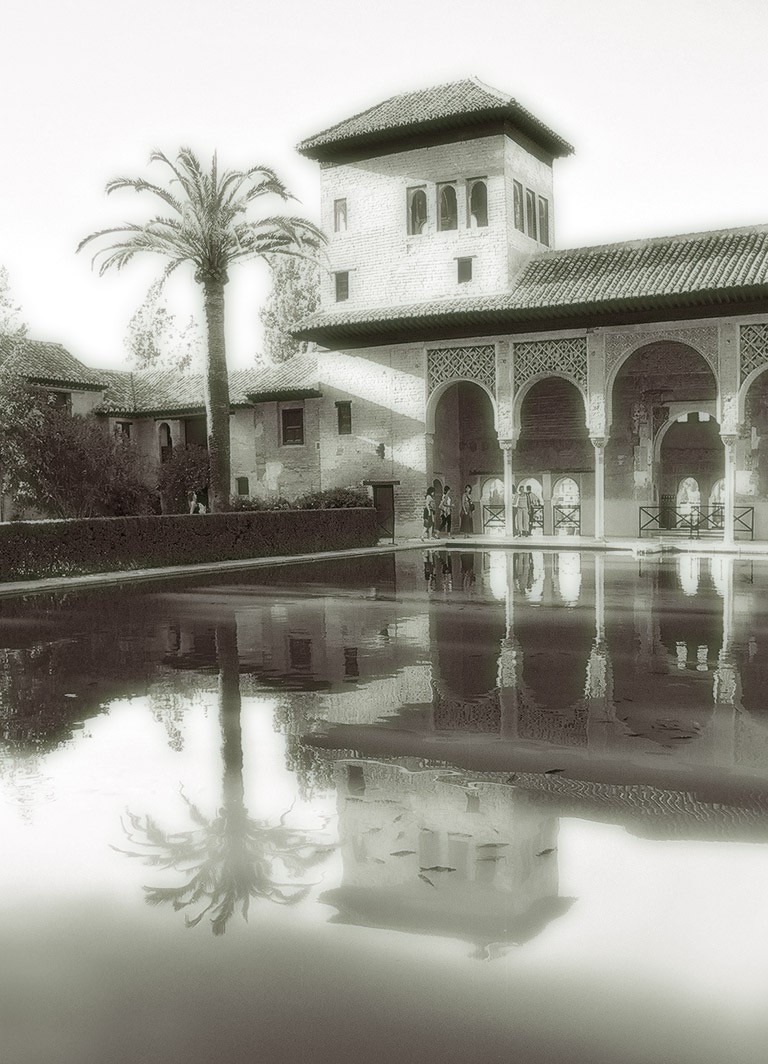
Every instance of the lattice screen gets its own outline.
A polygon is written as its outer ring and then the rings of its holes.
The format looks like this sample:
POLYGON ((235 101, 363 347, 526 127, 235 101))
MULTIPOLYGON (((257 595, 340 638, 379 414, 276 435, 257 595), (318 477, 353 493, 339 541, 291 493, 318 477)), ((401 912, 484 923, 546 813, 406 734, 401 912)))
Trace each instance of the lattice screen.
POLYGON ((513 360, 515 388, 516 391, 531 378, 539 374, 558 372, 567 373, 586 391, 587 379, 587 342, 584 336, 571 338, 515 343, 513 360))
POLYGON ((741 384, 752 371, 768 363, 768 324, 754 324, 740 327, 740 382, 741 384))
POLYGON ((452 380, 469 379, 483 384, 495 395, 496 387, 495 344, 451 348, 427 349, 427 383, 429 394, 439 385, 452 380))

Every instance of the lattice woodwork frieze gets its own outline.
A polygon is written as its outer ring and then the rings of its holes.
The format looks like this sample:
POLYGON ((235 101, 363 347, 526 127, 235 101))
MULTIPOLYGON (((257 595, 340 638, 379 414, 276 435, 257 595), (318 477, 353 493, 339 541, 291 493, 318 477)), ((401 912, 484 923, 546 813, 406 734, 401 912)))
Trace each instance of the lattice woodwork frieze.
POLYGON ((514 385, 516 393, 530 379, 540 374, 567 373, 585 392, 587 383, 587 342, 585 337, 566 338, 514 343, 513 365, 514 369, 514 385))
POLYGON ((739 381, 740 385, 756 369, 768 364, 768 324, 760 324, 740 326, 740 372, 739 381))
POLYGON ((666 341, 682 343, 691 347, 703 356, 717 377, 718 371, 718 333, 716 327, 703 327, 666 330, 644 333, 640 339, 636 333, 615 333, 606 335, 606 376, 609 377, 615 368, 629 352, 633 352, 643 347, 666 341))
POLYGON ((450 381, 466 379, 483 384, 495 395, 496 389, 496 357, 495 344, 434 349, 427 349, 427 387, 429 395, 437 386, 450 381))

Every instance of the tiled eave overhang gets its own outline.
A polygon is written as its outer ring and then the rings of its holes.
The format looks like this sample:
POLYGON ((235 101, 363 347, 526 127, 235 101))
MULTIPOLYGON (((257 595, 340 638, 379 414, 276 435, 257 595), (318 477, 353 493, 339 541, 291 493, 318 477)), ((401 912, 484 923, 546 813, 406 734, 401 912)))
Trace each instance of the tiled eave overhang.
POLYGON ((745 314, 768 313, 768 283, 738 288, 611 299, 551 306, 512 307, 501 305, 472 306, 468 300, 465 305, 443 308, 428 304, 378 312, 370 311, 347 314, 335 322, 330 314, 299 328, 292 333, 297 339, 313 341, 330 350, 368 347, 388 344, 455 339, 460 337, 539 332, 575 328, 589 328, 745 314))
POLYGON ((288 388, 259 392, 249 393, 248 396, 249 401, 254 404, 274 402, 296 401, 305 399, 322 398, 322 392, 316 388, 288 388))
MULTIPOLYGON (((194 417, 206 417, 204 405, 179 408, 135 409, 103 406, 96 409, 95 413, 102 417, 121 418, 128 420, 151 419, 157 420, 162 419, 175 420, 194 417)), ((239 409, 248 409, 252 403, 238 402, 230 405, 230 414, 239 409)))
POLYGON ((102 392, 107 388, 107 383, 86 383, 81 381, 39 376, 31 376, 27 378, 30 384, 37 387, 47 387, 80 391, 102 392))

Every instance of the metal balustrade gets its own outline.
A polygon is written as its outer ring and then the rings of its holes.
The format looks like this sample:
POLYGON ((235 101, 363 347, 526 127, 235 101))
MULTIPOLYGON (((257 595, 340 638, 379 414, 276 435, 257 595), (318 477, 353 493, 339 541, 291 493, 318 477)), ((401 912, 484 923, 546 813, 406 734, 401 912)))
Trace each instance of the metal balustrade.
POLYGON ((573 504, 571 505, 553 505, 552 509, 553 515, 553 529, 556 534, 570 534, 579 535, 581 531, 581 504, 573 504))
MULTIPOLYGON (((662 535, 683 535, 693 538, 699 538, 703 535, 711 537, 722 537, 724 533, 725 517, 724 503, 707 506, 688 505, 677 507, 666 504, 659 506, 640 506, 639 511, 639 536, 646 533, 662 535)), ((754 507, 734 507, 733 534, 754 538, 754 507)))

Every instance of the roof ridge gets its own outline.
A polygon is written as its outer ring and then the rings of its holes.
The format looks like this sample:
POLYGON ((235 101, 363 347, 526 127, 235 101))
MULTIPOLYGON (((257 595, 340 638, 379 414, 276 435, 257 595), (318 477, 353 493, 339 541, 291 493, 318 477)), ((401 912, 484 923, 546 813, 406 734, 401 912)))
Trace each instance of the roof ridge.
POLYGON ((643 247, 651 247, 674 241, 691 242, 698 239, 742 235, 768 234, 768 222, 728 228, 669 234, 662 236, 629 238, 625 240, 592 245, 580 245, 535 252, 530 256, 529 262, 550 258, 556 258, 568 253, 613 251, 622 248, 637 250, 643 247))

